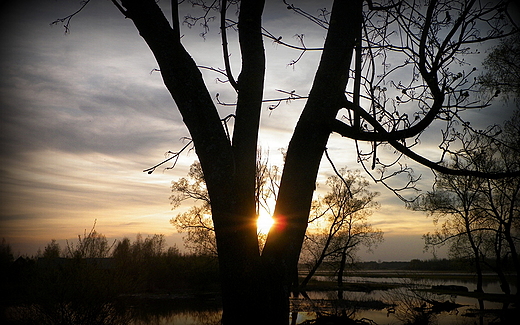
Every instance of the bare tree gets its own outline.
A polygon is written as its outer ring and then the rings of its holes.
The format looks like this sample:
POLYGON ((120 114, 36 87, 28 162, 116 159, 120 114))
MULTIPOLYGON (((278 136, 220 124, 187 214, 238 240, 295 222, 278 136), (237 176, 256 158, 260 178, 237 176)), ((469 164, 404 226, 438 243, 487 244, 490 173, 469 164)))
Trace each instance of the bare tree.
POLYGON ((461 254, 466 251, 465 246, 469 250, 469 254, 456 257, 465 257, 470 256, 474 262, 477 275, 477 292, 483 292, 482 287, 483 283, 481 253, 482 237, 482 233, 485 229, 485 220, 478 210, 477 206, 477 202, 482 199, 482 194, 480 190, 485 180, 469 176, 450 176, 441 174, 436 181, 433 190, 422 197, 414 203, 413 208, 419 211, 427 211, 434 216, 434 223, 442 222, 440 228, 433 234, 428 233, 424 236, 426 246, 437 246, 452 242, 452 251, 461 254))
MULTIPOLYGON (((170 197, 173 209, 178 208, 183 201, 192 200, 196 205, 192 206, 188 211, 179 214, 169 221, 180 233, 185 233, 184 240, 185 247, 196 254, 218 256, 215 234, 215 231, 211 214, 211 205, 207 191, 203 173, 199 162, 194 162, 190 167, 188 178, 182 178, 177 181, 172 182, 172 190, 173 194, 170 197)), ((276 194, 278 190, 279 176, 279 170, 277 166, 269 166, 267 159, 263 159, 259 150, 256 177, 256 215, 259 216, 261 210, 271 214, 269 202, 276 200, 276 194)), ((260 250, 262 248, 266 238, 266 234, 258 232, 260 250)))
MULTIPOLYGON (((223 295, 223 323, 238 324, 254 315, 250 323, 287 324, 289 312, 289 290, 297 264, 305 233, 319 166, 330 135, 334 132, 359 142, 359 158, 369 172, 374 169, 374 178, 388 185, 389 175, 408 173, 412 170, 399 159, 404 155, 424 166, 449 174, 481 176, 491 178, 518 175, 518 170, 502 173, 455 168, 439 163, 451 142, 452 128, 459 120, 465 123, 462 112, 466 108, 487 106, 487 101, 479 101, 473 96, 476 82, 472 82, 473 67, 459 66, 471 46, 510 35, 518 30, 507 14, 509 1, 482 3, 475 1, 434 0, 425 4, 390 0, 381 5, 370 1, 334 1, 329 14, 316 17, 286 3, 284 7, 302 15, 327 31, 318 67, 308 96, 289 95, 288 99, 301 98, 306 102, 288 147, 274 214, 276 222, 268 236, 264 249, 260 252, 256 227, 256 155, 266 67, 263 38, 268 37, 281 43, 281 39, 261 26, 265 1, 244 0, 239 3, 237 22, 230 20, 226 14, 236 1, 189 1, 203 10, 200 17, 190 17, 195 24, 202 22, 205 36, 213 13, 220 15, 223 59, 226 67, 224 74, 237 94, 233 133, 229 135, 202 77, 199 68, 182 44, 177 2, 171 1, 173 16, 170 23, 155 0, 111 0, 125 17, 131 19, 156 58, 165 85, 175 101, 195 147, 205 178, 216 236, 223 295), (440 159, 429 159, 419 153, 419 138, 427 128, 437 122, 445 123, 447 132, 442 133, 440 159), (232 28, 237 31, 240 50, 241 70, 238 78, 233 77, 225 34, 232 28), (398 155, 387 162, 377 150, 386 143, 395 149, 398 155), (396 76, 399 70, 406 73, 396 76)), ((418 178, 411 177, 405 187, 413 187, 418 178)), ((74 14, 61 20, 66 25, 74 14)), ((304 52, 310 49, 294 45, 304 52)))
MULTIPOLYGON (((482 191, 483 200, 478 202, 479 211, 492 225, 492 245, 496 262, 494 268, 501 278, 502 288, 505 293, 509 293, 509 286, 506 278, 501 269, 502 260, 511 259, 516 271, 516 282, 520 281, 520 262, 518 248, 520 240, 518 236, 520 229, 520 176, 494 180, 486 179, 482 191)), ((507 121, 498 140, 503 142, 507 145, 503 147, 492 146, 483 152, 488 170, 509 170, 518 168, 519 163, 518 159, 520 150, 520 109, 517 109, 511 119, 507 121)), ((496 139, 486 139, 491 142, 496 139)), ((517 295, 520 293, 517 289, 517 295)))
POLYGON ((355 261, 357 252, 362 245, 369 249, 383 241, 383 232, 373 227, 368 221, 373 209, 377 208, 378 204, 374 199, 380 193, 368 191, 369 182, 357 172, 341 169, 338 174, 328 178, 327 183, 331 190, 325 196, 314 203, 310 225, 311 227, 306 236, 306 242, 304 242, 304 255, 310 257, 309 263, 310 268, 308 273, 300 285, 304 289, 307 284, 321 265, 325 263, 333 266, 337 276, 340 299, 342 298, 343 277, 346 265, 355 261), (311 225, 320 223, 315 227, 311 225))
MULTIPOLYGON (((436 223, 443 220, 441 227, 433 234, 425 235, 426 245, 430 247, 450 243, 452 253, 464 257, 471 256, 474 261, 478 279, 477 290, 482 291, 482 277, 481 264, 486 263, 496 271, 500 278, 502 288, 505 293, 510 293, 509 285, 501 266, 504 259, 510 256, 518 275, 518 239, 517 239, 520 197, 520 177, 512 177, 497 179, 486 179, 473 176, 455 176, 439 174, 433 190, 409 206, 414 209, 426 211, 433 215, 436 223), (495 266, 486 262, 486 256, 495 259, 495 266)), ((519 141, 518 124, 520 117, 520 111, 517 110, 511 120, 507 122, 504 128, 493 127, 478 135, 463 132, 458 135, 463 146, 452 155, 453 164, 489 171, 518 169, 519 141)))
POLYGON ((83 236, 78 235, 78 241, 75 245, 74 242, 67 242, 67 246, 65 252, 65 256, 71 258, 105 258, 109 256, 112 249, 116 242, 115 240, 110 246, 107 239, 105 235, 99 233, 95 230, 96 222, 88 233, 85 228, 83 236))
POLYGON ((501 41, 499 45, 493 49, 483 62, 486 69, 485 73, 479 76, 479 80, 484 89, 492 93, 497 96, 501 93, 505 93, 514 96, 517 100, 520 95, 520 34, 516 34, 501 41))

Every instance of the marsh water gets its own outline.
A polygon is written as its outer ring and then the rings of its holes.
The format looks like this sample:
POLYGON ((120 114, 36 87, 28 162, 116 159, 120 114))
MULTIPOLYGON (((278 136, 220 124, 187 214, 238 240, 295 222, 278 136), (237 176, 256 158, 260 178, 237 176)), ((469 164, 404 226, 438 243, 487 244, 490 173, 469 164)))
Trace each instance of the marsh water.
MULTIPOLYGON (((409 274, 402 272, 393 272, 383 273, 379 271, 373 273, 369 271, 360 276, 345 277, 345 281, 354 286, 359 285, 360 291, 343 291, 343 300, 338 300, 338 292, 330 290, 312 291, 307 292, 307 297, 291 298, 292 307, 291 324, 299 324, 316 318, 317 312, 333 314, 345 313, 353 319, 363 319, 368 323, 381 325, 413 323, 446 325, 457 324, 474 324, 485 325, 495 323, 503 309, 513 307, 499 302, 488 301, 449 293, 434 293, 427 290, 436 285, 455 285, 467 287, 469 292, 476 290, 476 282, 470 274, 458 273, 414 272, 409 274), (448 304, 449 308, 439 310, 432 307, 432 303, 448 304)), ((212 295, 197 297, 160 297, 150 298, 142 312, 136 312, 131 324, 136 325, 200 325, 220 324, 221 308, 217 297, 212 295)), ((501 294, 499 282, 494 278, 485 276, 484 293, 501 294)), ((320 281, 330 281, 335 279, 325 275, 316 277, 320 281)), ((512 287, 511 292, 516 292, 516 288, 512 287)))

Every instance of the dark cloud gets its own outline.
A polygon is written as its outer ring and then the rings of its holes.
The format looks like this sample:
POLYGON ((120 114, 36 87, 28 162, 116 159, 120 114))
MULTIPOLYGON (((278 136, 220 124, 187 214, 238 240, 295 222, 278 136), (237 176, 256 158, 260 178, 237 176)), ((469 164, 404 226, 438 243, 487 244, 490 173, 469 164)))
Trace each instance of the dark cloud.
MULTIPOLYGON (((82 33, 85 38, 81 39, 76 35, 72 40, 56 31, 57 37, 47 30, 45 43, 35 37, 40 34, 31 32, 45 19, 40 18, 28 26, 14 31, 9 38, 13 46, 3 51, 4 59, 0 65, 3 77, 0 83, 1 130, 0 139, 2 156, 13 156, 20 152, 28 152, 52 148, 67 152, 96 152, 118 154, 131 152, 142 153, 158 143, 187 135, 170 96, 164 87, 158 74, 152 75, 148 73, 153 64, 151 60, 140 60, 141 52, 133 52, 135 45, 126 41, 118 42, 121 37, 114 33, 110 39, 100 36, 103 31, 97 26, 88 28, 82 33), (111 58, 110 53, 117 51, 123 53, 118 61, 111 58), (136 69, 125 61, 137 61, 136 69), (103 54, 95 47, 104 43, 103 54), (100 37, 103 42, 96 41, 100 37)), ((135 31, 129 30, 136 42, 141 41, 133 35, 135 31)), ((144 54, 151 56, 146 50, 144 54)))

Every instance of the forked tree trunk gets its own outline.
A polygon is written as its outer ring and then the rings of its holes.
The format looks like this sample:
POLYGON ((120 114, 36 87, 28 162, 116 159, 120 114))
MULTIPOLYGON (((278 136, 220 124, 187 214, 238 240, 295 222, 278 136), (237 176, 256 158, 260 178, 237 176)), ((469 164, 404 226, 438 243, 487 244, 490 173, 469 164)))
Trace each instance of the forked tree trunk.
MULTIPOLYGON (((255 164, 265 65, 262 40, 261 18, 264 0, 241 0, 238 26, 242 68, 237 84, 238 97, 232 142, 227 136, 214 103, 205 85, 199 69, 181 43, 178 19, 174 16, 174 26, 170 25, 155 0, 121 0, 121 5, 114 3, 135 25, 155 56, 165 84, 174 99, 192 138, 203 172, 210 200, 217 241, 223 296, 223 324, 288 324, 290 288, 295 274, 306 228, 319 165, 332 129, 339 127, 334 122, 338 111, 347 105, 357 111, 357 106, 345 101, 345 92, 354 49, 361 34, 363 0, 334 0, 326 39, 319 66, 306 104, 295 129, 288 148, 274 215, 275 223, 269 234, 261 256, 258 247, 255 219, 255 164)), ((394 147, 404 149, 396 139, 413 136, 421 132, 431 123, 443 106, 444 97, 436 77, 439 67, 435 66, 428 72, 426 38, 432 26, 435 1, 430 3, 425 19, 426 23, 420 41, 418 69, 434 99, 431 109, 423 119, 410 128, 387 139, 394 147)), ((437 170, 446 170, 414 154, 414 159, 437 170)), ((513 245, 511 249, 517 270, 520 269, 520 262, 513 245)), ((385 136, 389 134, 383 126, 374 123, 374 127, 385 136)), ((476 263, 480 264, 477 248, 476 263)), ((507 243, 515 244, 510 236, 507 243)), ((343 129, 342 135, 350 133, 343 129)))
POLYGON ((165 84, 174 99, 192 138, 204 175, 210 199, 216 236, 222 285, 224 324, 288 324, 290 287, 293 280, 306 228, 319 165, 337 112, 342 107, 353 52, 362 21, 362 1, 334 1, 328 33, 319 67, 306 105, 297 125, 288 149, 275 212, 275 224, 267 238, 262 257, 259 253, 256 232, 254 198, 255 159, 263 83, 264 63, 260 21, 263 5, 260 1, 242 1, 239 19, 239 38, 242 56, 242 69, 238 82, 238 101, 232 146, 221 124, 220 118, 197 67, 180 42, 178 26, 171 27, 154 0, 122 0, 123 6, 156 58, 165 84))

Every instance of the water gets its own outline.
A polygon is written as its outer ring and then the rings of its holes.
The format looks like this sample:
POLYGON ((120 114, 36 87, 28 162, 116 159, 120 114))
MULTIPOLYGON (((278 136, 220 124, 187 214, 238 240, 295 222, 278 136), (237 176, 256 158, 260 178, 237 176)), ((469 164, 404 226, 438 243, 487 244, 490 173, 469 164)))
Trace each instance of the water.
MULTIPOLYGON (((357 291, 344 291, 342 300, 337 299, 338 295, 337 291, 308 291, 308 298, 291 299, 293 324, 300 324, 307 320, 315 319, 318 311, 322 313, 337 314, 345 313, 354 319, 368 319, 379 325, 394 325, 424 321, 420 324, 449 325, 453 324, 462 325, 470 324, 487 325, 496 320, 503 307, 501 303, 489 301, 481 301, 471 297, 432 293, 426 290, 435 285, 457 285, 467 287, 469 292, 476 290, 476 283, 469 274, 451 273, 416 273, 411 274, 381 273, 368 273, 363 276, 345 277, 345 284, 357 284, 357 291), (435 306, 448 307, 441 312, 433 310, 435 306), (368 288, 377 289, 369 292, 360 291, 368 288), (491 314, 489 310, 495 310, 496 314, 491 314), (478 312, 485 309, 485 314, 478 312)), ((144 294, 121 297, 121 301, 115 304, 100 305, 104 309, 96 309, 99 304, 92 304, 91 308, 100 313, 93 315, 103 316, 113 324, 150 325, 213 325, 220 324, 222 310, 220 300, 217 296, 209 294, 201 295, 183 295, 179 294, 149 295, 144 294)), ((47 315, 43 305, 22 305, 9 307, 5 312, 14 319, 28 319, 38 323, 39 315, 47 315)), ((501 293, 499 282, 487 276, 483 286, 486 293, 501 293)), ((63 306, 67 312, 75 313, 79 316, 91 315, 85 311, 77 309, 74 304, 63 306)), ((334 281, 332 278, 321 275, 317 279, 324 281, 334 281)), ((511 292, 516 292, 516 288, 511 288, 511 292)))
POLYGON ((173 312, 167 315, 163 315, 149 319, 135 319, 130 322, 129 325, 174 325, 215 325, 220 324, 221 316, 221 310, 213 310, 211 311, 197 312, 193 311, 187 312, 173 312))
MULTIPOLYGON (((386 290, 375 290, 368 293, 364 292, 344 292, 344 300, 363 301, 378 300, 394 306, 376 309, 366 309, 351 310, 356 319, 369 319, 380 325, 393 324, 413 323, 425 314, 417 309, 426 301, 447 302, 462 305, 452 310, 427 315, 428 324, 448 325, 455 324, 477 324, 484 325, 496 321, 498 315, 483 315, 477 311, 481 309, 500 311, 504 307, 503 303, 488 301, 480 301, 471 297, 432 293, 422 290, 429 289, 434 285, 457 285, 467 287, 469 292, 476 290, 476 281, 467 280, 468 273, 442 273, 443 277, 452 279, 436 279, 432 276, 440 273, 429 272, 419 273, 413 272, 414 277, 410 278, 390 276, 396 273, 382 274, 378 272, 379 277, 367 276, 353 276, 346 279, 349 283, 372 284, 399 284, 398 288, 386 290)), ((486 279, 483 284, 484 292, 502 294, 499 281, 486 279)), ((316 300, 330 300, 338 297, 336 292, 322 292, 309 292, 310 298, 316 300)), ((326 276, 322 276, 317 278, 323 281, 334 280, 326 276)), ((516 293, 516 288, 512 286, 511 291, 516 293)))

